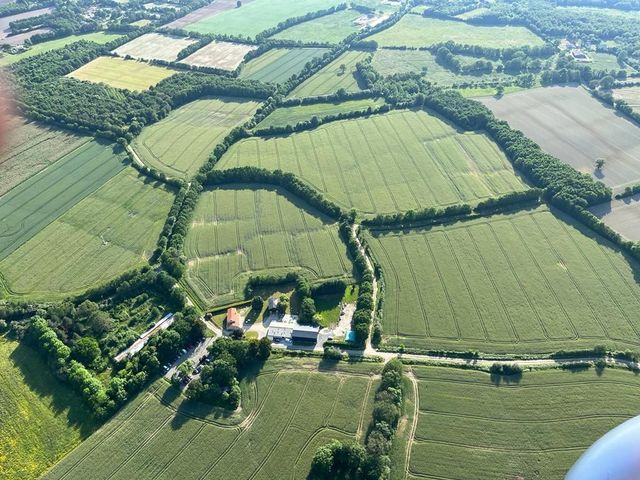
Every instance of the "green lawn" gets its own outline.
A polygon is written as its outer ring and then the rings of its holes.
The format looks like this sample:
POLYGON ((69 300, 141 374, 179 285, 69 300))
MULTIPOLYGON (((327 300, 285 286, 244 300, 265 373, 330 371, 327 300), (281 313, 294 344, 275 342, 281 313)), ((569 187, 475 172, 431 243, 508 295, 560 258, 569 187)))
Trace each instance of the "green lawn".
POLYGON ((450 40, 460 44, 479 45, 489 48, 504 48, 526 46, 539 46, 544 44, 543 40, 526 28, 518 26, 477 26, 458 21, 434 19, 415 15, 406 15, 393 26, 367 38, 377 41, 379 46, 402 46, 425 47, 438 43, 446 42, 450 40))
POLYGON ((353 22, 363 14, 355 10, 347 9, 338 11, 338 12, 295 25, 271 37, 274 39, 299 41, 304 42, 315 42, 338 43, 351 34, 355 32, 359 31, 360 27, 353 22))
POLYGON ((357 111, 366 111, 369 107, 375 108, 385 103, 383 99, 364 99, 360 100, 353 100, 336 103, 325 103, 278 108, 261 122, 256 127, 260 129, 278 126, 295 125, 300 122, 309 120, 314 116, 321 118, 342 113, 357 111))
POLYGON ((327 9, 340 3, 340 0, 297 0, 293 3, 289 0, 255 0, 239 8, 227 10, 196 22, 185 27, 186 30, 202 33, 240 35, 252 37, 290 18, 299 17, 311 12, 327 9))
POLYGON ((173 111, 164 119, 145 128, 132 144, 134 150, 145 164, 164 172, 173 177, 191 178, 207 160, 213 150, 233 128, 246 122, 255 112, 260 103, 246 99, 226 97, 200 99, 189 103, 173 111))
POLYGON ((172 389, 167 390, 166 383, 159 382, 132 402, 49 473, 44 479, 152 479, 169 479, 196 480, 200 478, 235 479, 239 480, 288 478, 296 480, 306 480, 315 449, 333 439, 353 440, 362 438, 370 421, 374 395, 378 382, 371 374, 379 372, 380 366, 375 364, 339 365, 329 373, 320 373, 317 360, 270 359, 254 381, 242 381, 242 413, 231 416, 200 404, 189 404, 172 389))
POLYGON ((371 54, 363 51, 347 51, 325 67, 298 86, 290 95, 292 97, 302 97, 324 95, 329 95, 335 93, 342 88, 349 92, 359 91, 362 90, 356 71, 356 64, 366 59, 371 54))
POLYGON ((606 344, 618 349, 637 349, 640 344, 640 322, 636 313, 640 305, 640 287, 637 283, 638 268, 607 242, 576 225, 563 221, 542 206, 534 211, 523 211, 516 214, 501 215, 443 226, 399 232, 382 231, 366 236, 375 258, 382 266, 386 285, 383 329, 387 343, 432 349, 473 350, 495 353, 543 353, 606 344))
POLYGON ((386 114, 328 123, 316 129, 285 136, 266 138, 250 138, 236 143, 218 163, 217 168, 253 165, 268 169, 280 169, 294 173, 346 209, 354 208, 365 214, 389 213, 421 208, 471 202, 525 188, 503 153, 484 134, 472 132, 460 133, 449 124, 424 111, 398 110, 386 114))
POLYGON ((474 477, 489 480, 520 479, 562 479, 572 465, 589 446, 608 431, 640 412, 636 399, 640 378, 625 370, 607 369, 600 376, 593 369, 578 373, 557 370, 526 372, 518 383, 499 383, 487 373, 442 367, 411 367, 418 380, 419 402, 418 422, 410 453, 409 478, 468 478, 469 472, 474 472, 474 477))
POLYGON ((23 245, 1 261, 0 266, 6 289, 12 294, 40 298, 54 298, 78 292, 104 283, 131 269, 145 264, 155 248, 161 230, 173 201, 173 193, 141 176, 132 168, 127 168, 89 196, 80 201, 23 245))
POLYGON ((154 86, 162 80, 175 74, 177 72, 167 68, 151 65, 141 61, 130 60, 126 60, 116 57, 99 57, 95 59, 69 74, 69 76, 77 79, 97 83, 103 83, 112 87, 138 91, 145 90, 152 86, 154 86))
POLYGON ((238 187, 205 191, 201 196, 193 218, 193 222, 185 242, 185 253, 188 259, 187 282, 191 288, 206 305, 220 305, 244 298, 244 287, 249 276, 258 273, 274 273, 295 270, 304 270, 313 278, 351 277, 352 268, 346 253, 346 247, 339 238, 337 224, 324 216, 310 210, 308 206, 279 191, 267 190, 257 187, 238 187))
POLYGON ((323 48, 298 48, 294 49, 282 48, 275 48, 249 61, 243 68, 240 75, 240 78, 251 80, 257 80, 269 83, 281 83, 286 81, 293 75, 300 73, 308 62, 327 53, 330 50, 323 48))
POLYGON ((617 60, 616 56, 612 54, 596 52, 588 52, 588 56, 593 60, 590 65, 593 70, 606 70, 608 71, 613 70, 617 71, 622 70, 632 70, 624 67, 621 67, 617 60))
POLYGON ((95 428, 90 412, 84 407, 80 400, 69 388, 50 373, 50 369, 41 359, 41 354, 27 346, 0 336, 0 478, 7 480, 23 480, 39 478, 41 474, 87 437, 95 428))

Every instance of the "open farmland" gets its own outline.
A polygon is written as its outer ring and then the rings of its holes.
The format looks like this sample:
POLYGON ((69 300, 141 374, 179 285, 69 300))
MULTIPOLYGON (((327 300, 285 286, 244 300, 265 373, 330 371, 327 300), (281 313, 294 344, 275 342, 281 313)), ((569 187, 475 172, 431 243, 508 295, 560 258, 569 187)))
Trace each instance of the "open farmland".
POLYGON ((13 22, 46 14, 51 12, 54 8, 42 8, 0 18, 0 43, 12 45, 14 46, 23 44, 25 40, 38 33, 45 33, 48 29, 35 29, 28 32, 22 33, 15 35, 11 35, 10 23, 13 22))
POLYGON ((90 434, 94 428, 91 418, 91 414, 81 403, 79 398, 64 384, 49 372, 47 365, 41 358, 41 353, 27 346, 0 336, 0 453, 0 479, 16 479, 39 478, 41 474, 90 434))
POLYGON ((143 162, 172 176, 187 178, 192 176, 206 161, 214 148, 233 128, 246 122, 255 112, 258 102, 245 99, 222 97, 218 98, 205 98, 191 102, 171 112, 166 118, 143 129, 140 135, 134 139, 132 146, 143 162))
MULTIPOLYGON (((166 25, 167 28, 176 28, 181 29, 191 24, 206 18, 209 18, 227 11, 228 10, 237 9, 237 0, 215 0, 215 1, 191 12, 186 15, 175 20, 166 25)), ((242 5, 245 6, 254 0, 242 0, 242 5)))
POLYGON ((127 168, 43 229, 36 235, 0 262, 0 267, 6 290, 15 295, 53 297, 76 292, 107 282, 130 269, 144 265, 152 253, 173 200, 173 195, 166 189, 140 177, 134 169, 127 168))
POLYGON ((356 64, 366 59, 371 54, 363 51, 347 51, 301 84, 292 92, 290 96, 295 97, 300 97, 324 95, 329 95, 335 93, 342 88, 349 92, 359 91, 362 90, 356 71, 356 64))
POLYGON ((126 89, 135 91, 145 90, 176 73, 175 71, 162 67, 150 65, 142 61, 126 60, 114 57, 99 57, 90 62, 71 73, 69 76, 78 79, 98 83, 103 83, 112 87, 126 89))
POLYGON ((530 90, 507 95, 501 98, 487 97, 479 99, 494 112, 496 116, 509 122, 512 128, 519 129, 540 145, 542 149, 555 156, 582 172, 590 174, 610 187, 617 188, 640 182, 640 163, 637 159, 640 155, 640 129, 630 121, 616 114, 614 110, 605 106, 580 87, 550 87, 530 90), (605 159, 605 166, 599 172, 595 168, 595 162, 599 157, 605 159))
POLYGON ((500 215, 444 226, 398 232, 382 231, 366 235, 375 257, 382 265, 386 284, 383 329, 389 343, 425 348, 511 353, 547 352, 588 347, 604 343, 615 345, 618 349, 637 348, 640 343, 640 322, 636 313, 640 305, 640 288, 635 279, 638 274, 638 266, 604 240, 583 228, 556 217, 543 206, 535 210, 508 215, 500 215), (428 294, 422 287, 429 284, 428 294))
POLYGON ((138 59, 151 60, 155 59, 170 62, 175 61, 179 52, 198 41, 196 39, 177 37, 155 33, 148 33, 135 38, 112 51, 121 57, 129 56, 138 59))
POLYGON ((247 62, 241 72, 240 77, 244 79, 276 83, 281 83, 301 72, 306 64, 313 59, 322 56, 330 50, 323 48, 303 48, 295 49, 277 48, 270 50, 256 58, 247 62))
POLYGON ((0 66, 9 65, 23 59, 32 57, 48 51, 57 49, 81 40, 90 41, 101 44, 108 43, 122 36, 118 34, 99 32, 85 34, 77 35, 73 35, 36 44, 29 47, 28 50, 15 54, 4 54, 0 59, 0 66))
POLYGON ((111 145, 102 145, 94 140, 82 145, 49 167, 29 178, 0 198, 0 260, 4 259, 78 202, 92 193, 124 168, 124 155, 113 155, 111 145))
POLYGON ((640 194, 636 194, 619 200, 613 200, 610 202, 593 206, 588 210, 606 223, 610 227, 628 239, 638 241, 640 241, 640 194))
POLYGON ((290 18, 298 17, 315 11, 327 9, 340 3, 340 0, 297 0, 293 3, 289 0, 253 0, 252 2, 235 9, 225 11, 199 20, 186 26, 186 30, 202 33, 208 33, 238 35, 253 37, 262 32, 290 18))
POLYGON ((220 304, 243 298, 246 281, 252 274, 298 270, 303 270, 315 279, 351 276, 352 267, 346 253, 346 247, 339 237, 337 223, 312 210, 305 204, 289 197, 280 190, 240 187, 204 191, 195 210, 192 225, 185 242, 185 253, 188 258, 187 282, 201 300, 208 304, 220 304))
POLYGON ((2 180, 0 184, 0 197, 25 180, 91 140, 91 138, 75 135, 63 130, 56 130, 39 123, 28 121, 17 116, 9 119, 6 125, 7 131, 7 142, 0 154, 0 176, 2 180))
POLYGON ((247 139, 235 144, 219 162, 217 168, 253 165, 272 170, 279 169, 293 173, 308 182, 335 202, 347 209, 354 208, 365 214, 402 212, 406 210, 476 201, 480 199, 524 189, 524 184, 514 173, 513 168, 499 148, 484 135, 472 132, 459 133, 451 125, 424 111, 398 110, 386 114, 328 123, 316 129, 281 137, 247 139))
POLYGON ((375 34, 367 39, 374 40, 381 46, 396 46, 425 47, 451 40, 459 44, 480 45, 486 48, 503 48, 527 46, 540 46, 544 44, 543 40, 526 28, 518 26, 477 26, 458 21, 434 19, 415 15, 405 15, 401 20, 391 27, 375 34))
POLYGON ((344 9, 330 15, 326 15, 312 20, 295 25, 271 37, 275 39, 308 42, 315 42, 338 43, 351 34, 360 30, 360 26, 355 24, 355 20, 363 15, 356 10, 344 9))
POLYGON ((365 111, 369 108, 375 108, 384 104, 384 100, 380 98, 378 99, 368 99, 352 100, 334 103, 320 103, 287 107, 277 109, 258 124, 257 129, 265 129, 274 126, 296 125, 297 123, 310 120, 314 116, 321 118, 342 113, 358 111, 365 111))
POLYGON ((640 87, 624 87, 626 88, 613 89, 612 93, 615 99, 619 99, 623 100, 629 104, 636 112, 640 107, 640 87))
POLYGON ((249 45, 218 41, 213 41, 184 59, 180 61, 189 65, 216 68, 230 71, 235 70, 242 61, 246 54, 258 47, 249 45))
POLYGON ((218 412, 203 417, 201 411, 211 410, 202 405, 193 405, 177 397, 174 390, 168 390, 165 383, 159 383, 125 407, 122 411, 45 476, 46 480, 114 479, 173 479, 178 477, 185 480, 212 479, 264 480, 277 478, 306 479, 315 449, 335 438, 343 440, 360 438, 365 434, 371 415, 374 394, 378 382, 371 375, 380 368, 376 364, 345 365, 326 373, 321 373, 316 360, 269 360, 254 382, 242 381, 242 415, 229 417, 218 412))
POLYGON ((589 446, 608 431, 640 412, 635 398, 640 379, 626 370, 607 369, 600 375, 592 370, 577 373, 558 370, 526 372, 521 379, 496 385, 497 381, 487 373, 440 367, 411 367, 418 380, 419 413, 409 459, 409 479, 426 478, 468 479, 468 472, 474 472, 474 477, 489 480, 520 479, 561 480, 571 466, 589 446))

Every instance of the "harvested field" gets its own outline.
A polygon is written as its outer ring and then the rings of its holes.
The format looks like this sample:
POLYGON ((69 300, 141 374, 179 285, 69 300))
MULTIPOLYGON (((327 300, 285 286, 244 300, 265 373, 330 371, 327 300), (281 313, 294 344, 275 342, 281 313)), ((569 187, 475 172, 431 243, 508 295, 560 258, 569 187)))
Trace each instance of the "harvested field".
POLYGON ((90 81, 96 83, 103 83, 112 87, 138 91, 145 90, 152 86, 154 86, 162 80, 175 74, 176 72, 167 68, 150 65, 141 61, 127 60, 114 57, 99 57, 76 70, 67 76, 81 80, 90 81))
POLYGON ((190 65, 206 67, 217 68, 230 71, 235 70, 242 61, 246 54, 258 47, 249 45, 218 41, 214 41, 180 61, 190 65))
POLYGON ((415 15, 405 15, 401 20, 391 27, 375 34, 367 39, 374 40, 381 46, 397 46, 426 47, 434 44, 446 42, 450 40, 460 44, 479 45, 489 48, 503 48, 527 46, 540 46, 544 44, 543 40, 528 29, 518 26, 477 26, 458 21, 434 19, 415 15))
POLYGON ((419 407, 417 426, 411 446, 408 478, 468 478, 468 472, 474 472, 474 477, 489 480, 520 479, 562 479, 571 466, 590 445, 611 429, 640 413, 634 398, 640 382, 638 377, 625 370, 607 369, 600 375, 592 369, 580 372, 553 370, 526 372, 521 379, 506 378, 504 382, 483 372, 437 367, 411 367, 418 379, 419 407))
POLYGON ((640 241, 640 194, 636 194, 619 200, 613 200, 609 203, 605 203, 594 206, 589 209, 592 213, 602 220, 609 226, 628 239, 636 241, 640 241))
POLYGON ((215 147, 233 128, 246 122, 255 112, 260 103, 246 99, 221 97, 200 99, 189 103, 171 112, 166 118, 143 129, 140 135, 131 142, 134 149, 144 163, 166 173, 170 176, 181 178, 189 178, 204 164, 215 147))
POLYGON ((612 93, 615 99, 620 99, 626 101, 633 109, 637 111, 640 107, 640 87, 624 87, 626 88, 613 89, 612 93))
POLYGON ((363 27, 356 25, 355 21, 363 15, 356 10, 346 9, 332 14, 323 16, 312 20, 295 25, 271 37, 277 39, 307 42, 315 42, 338 43, 351 34, 359 31, 363 27))
POLYGON ((296 125, 297 123, 309 120, 314 116, 321 118, 342 113, 358 111, 366 111, 370 106, 372 109, 384 104, 384 99, 363 99, 359 100, 352 100, 336 103, 323 103, 279 108, 272 113, 256 126, 259 129, 265 129, 274 126, 296 125))
POLYGON ((113 155, 111 145, 102 145, 95 141, 91 141, 80 146, 46 169, 24 181, 0 198, 0 260, 4 259, 37 234, 50 223, 101 186, 125 167, 123 154, 113 155))
POLYGON ((370 53, 362 51, 347 51, 301 84, 289 95, 292 97, 301 97, 333 94, 342 88, 349 92, 358 91, 362 90, 356 71, 356 64, 362 61, 368 57, 370 53), (344 71, 340 66, 345 65, 344 71))
POLYGON ((39 478, 51 466, 92 433, 95 427, 91 420, 91 414, 71 389, 50 372, 48 365, 42 359, 43 353, 32 349, 24 342, 18 343, 0 335, 0 419, 0 453, 0 478, 11 480, 18 480, 39 478))
POLYGON ((611 108, 605 106, 580 87, 548 87, 513 93, 498 99, 494 97, 486 97, 478 99, 494 112, 496 116, 509 122, 512 127, 521 130, 545 150, 580 171, 591 175, 596 179, 615 189, 640 182, 640 129, 630 121, 619 115, 611 108), (600 172, 595 169, 595 160, 602 157, 607 162, 600 172))
POLYGON ((241 71, 240 77, 244 79, 255 80, 271 83, 281 83, 286 81, 294 75, 300 73, 308 62, 327 53, 330 49, 322 48, 301 48, 295 49, 277 48, 272 49, 248 62, 241 71))
POLYGON ((120 57, 130 56, 136 59, 153 60, 161 60, 169 62, 175 61, 179 52, 198 41, 196 39, 177 37, 155 33, 148 33, 135 38, 112 51, 120 57))
MULTIPOLYGON (((182 17, 175 20, 166 25, 167 28, 176 28, 181 29, 191 24, 207 18, 211 18, 228 10, 232 10, 237 8, 237 0, 215 0, 210 4, 195 10, 182 17)), ((243 0, 242 3, 244 7, 254 0, 243 0)))
POLYGON ((542 206, 535 210, 489 217, 450 225, 396 232, 384 231, 368 233, 366 237, 375 257, 382 267, 386 284, 383 325, 386 342, 428 349, 471 350, 495 353, 542 353, 595 347, 604 343, 616 349, 637 349, 640 344, 640 321, 636 313, 640 307, 640 287, 637 282, 638 265, 601 238, 579 225, 570 223, 568 217, 559 218, 542 206), (429 284, 428 294, 423 288, 429 284))
POLYGON ((346 247, 338 236, 338 227, 335 222, 313 210, 305 204, 278 190, 268 190, 259 186, 238 186, 206 191, 202 194, 194 214, 193 223, 185 241, 185 254, 189 260, 186 280, 191 288, 206 305, 217 305, 227 303, 244 298, 244 287, 249 276, 259 273, 272 273, 296 270, 303 270, 313 278, 349 277, 353 271, 346 253, 346 247))
POLYGON ((302 16, 308 13, 326 9, 339 4, 341 0, 297 0, 293 3, 289 0, 253 0, 252 2, 241 7, 203 18, 186 26, 187 30, 205 33, 240 35, 252 37, 290 18, 302 16))
POLYGON ((306 480, 315 449, 333 439, 347 440, 362 437, 370 421, 374 394, 379 382, 370 374, 379 372, 380 366, 375 364, 339 365, 332 372, 322 373, 316 360, 270 359, 254 381, 242 380, 242 415, 220 412, 204 405, 190 403, 161 381, 139 396, 44 477, 48 480, 102 479, 169 479, 180 478, 184 480, 213 479, 261 480, 282 478, 306 480))
POLYGON ((173 201, 173 194, 162 186, 155 185, 139 175, 133 168, 127 168, 52 222, 2 261, 0 267, 6 290, 14 295, 42 298, 54 298, 75 293, 103 284, 130 269, 144 265, 154 250, 161 230, 173 201))
POLYGON ((89 142, 92 138, 75 135, 63 130, 59 130, 18 117, 12 117, 7 124, 7 143, 4 149, 0 154, 0 197, 19 184, 84 144, 89 142))
POLYGON ((483 134, 457 132, 451 125, 424 111, 398 110, 389 113, 357 119, 327 123, 315 129, 281 137, 246 139, 233 145, 216 166, 221 169, 248 165, 291 172, 308 182, 315 188, 346 209, 354 208, 365 214, 391 213, 423 208, 469 202, 474 203, 480 199, 525 189, 525 185, 514 173, 513 168, 499 148, 483 134))
POLYGON ((49 29, 35 29, 31 31, 15 35, 11 35, 10 23, 15 21, 39 16, 50 13, 54 8, 43 8, 0 18, 0 43, 14 46, 21 45, 25 40, 38 33, 45 33, 49 29))

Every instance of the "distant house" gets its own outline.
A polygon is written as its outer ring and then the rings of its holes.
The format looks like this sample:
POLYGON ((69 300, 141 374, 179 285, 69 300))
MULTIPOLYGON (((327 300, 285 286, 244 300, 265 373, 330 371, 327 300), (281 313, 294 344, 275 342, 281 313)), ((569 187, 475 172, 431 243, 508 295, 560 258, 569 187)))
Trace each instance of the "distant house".
POLYGON ((275 297, 270 297, 268 300, 268 309, 269 311, 273 311, 277 309, 279 304, 279 299, 275 297))
POLYGON ((574 60, 579 61, 577 62, 587 63, 592 61, 591 59, 585 52, 578 48, 571 50, 571 56, 572 56, 574 60))
POLYGON ((226 321, 226 328, 230 330, 233 329, 242 329, 244 320, 237 310, 237 309, 232 307, 227 310, 226 321))

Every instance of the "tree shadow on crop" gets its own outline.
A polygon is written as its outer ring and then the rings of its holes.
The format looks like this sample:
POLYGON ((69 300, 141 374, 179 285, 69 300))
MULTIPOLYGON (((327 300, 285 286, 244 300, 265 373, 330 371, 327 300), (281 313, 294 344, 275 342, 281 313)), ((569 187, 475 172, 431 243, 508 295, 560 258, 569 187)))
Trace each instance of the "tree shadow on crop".
POLYGON ((506 385, 510 385, 519 384, 522 378, 522 373, 516 373, 508 375, 504 375, 495 373, 491 373, 490 378, 491 382, 496 386, 500 386, 502 384, 506 385))

